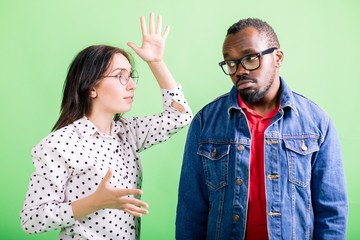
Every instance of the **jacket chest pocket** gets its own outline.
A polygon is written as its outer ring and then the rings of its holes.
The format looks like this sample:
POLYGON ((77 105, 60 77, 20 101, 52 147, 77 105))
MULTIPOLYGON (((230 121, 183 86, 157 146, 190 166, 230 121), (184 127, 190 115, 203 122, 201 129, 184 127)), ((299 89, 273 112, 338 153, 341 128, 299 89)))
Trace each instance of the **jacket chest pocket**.
POLYGON ((210 143, 206 144, 202 144, 199 146, 198 153, 201 157, 205 176, 206 183, 210 189, 215 191, 227 185, 228 183, 228 175, 229 155, 230 145, 226 144, 217 144, 210 143))
POLYGON ((302 187, 306 187, 310 182, 311 176, 311 172, 312 160, 313 154, 319 151, 318 138, 300 137, 298 138, 284 139, 289 168, 289 179, 292 183, 302 187))

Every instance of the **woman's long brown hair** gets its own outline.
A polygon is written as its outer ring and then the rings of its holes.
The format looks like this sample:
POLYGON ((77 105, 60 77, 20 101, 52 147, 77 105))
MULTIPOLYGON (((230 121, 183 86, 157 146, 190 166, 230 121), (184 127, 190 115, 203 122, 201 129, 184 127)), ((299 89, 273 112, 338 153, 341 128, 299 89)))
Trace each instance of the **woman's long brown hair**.
MULTIPOLYGON (((105 45, 95 45, 87 47, 76 56, 71 64, 64 84, 62 101, 60 115, 52 130, 54 131, 63 127, 83 117, 90 111, 91 105, 90 91, 100 80, 108 68, 115 54, 119 53, 125 56, 133 66, 133 61, 131 55, 122 49, 105 45)), ((119 118, 119 113, 114 118, 119 118)))

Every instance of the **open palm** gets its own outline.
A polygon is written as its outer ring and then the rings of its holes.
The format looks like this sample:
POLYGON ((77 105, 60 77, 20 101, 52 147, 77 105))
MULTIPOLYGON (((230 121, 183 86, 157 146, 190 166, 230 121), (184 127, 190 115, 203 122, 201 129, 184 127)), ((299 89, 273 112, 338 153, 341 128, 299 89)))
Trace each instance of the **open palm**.
POLYGON ((155 28, 154 14, 150 12, 149 27, 149 33, 147 30, 146 24, 144 15, 140 19, 143 39, 141 47, 136 46, 134 43, 130 42, 129 41, 128 46, 132 48, 144 61, 149 62, 157 62, 162 61, 165 47, 165 42, 167 37, 170 29, 167 25, 164 32, 161 36, 162 21, 162 17, 160 16, 157 17, 157 23, 155 28))

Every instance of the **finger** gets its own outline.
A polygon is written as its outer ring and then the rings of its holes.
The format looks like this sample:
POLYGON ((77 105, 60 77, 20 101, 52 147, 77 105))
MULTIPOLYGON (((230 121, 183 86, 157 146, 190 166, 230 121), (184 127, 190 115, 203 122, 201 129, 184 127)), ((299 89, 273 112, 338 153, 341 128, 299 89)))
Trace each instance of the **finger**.
POLYGON ((170 27, 168 26, 167 25, 163 34, 163 39, 166 40, 168 35, 170 31, 170 27))
POLYGON ((140 21, 142 33, 143 36, 147 35, 147 29, 146 25, 145 18, 146 17, 142 16, 140 17, 140 21))
POLYGON ((141 200, 135 198, 129 197, 123 197, 122 202, 125 204, 129 204, 139 207, 147 208, 150 206, 147 203, 141 200))
POLYGON ((139 55, 140 50, 141 52, 140 48, 133 43, 132 42, 128 42, 127 45, 135 51, 135 53, 139 55))
POLYGON ((143 193, 142 190, 138 189, 115 189, 116 196, 120 197, 132 195, 141 195, 143 193))
POLYGON ((133 198, 131 202, 132 205, 139 207, 145 208, 145 209, 149 208, 149 205, 145 202, 141 200, 134 198, 133 198))
POLYGON ((124 204, 124 209, 130 210, 136 212, 143 213, 141 214, 146 214, 148 213, 148 209, 146 208, 141 207, 133 204, 126 204, 125 206, 124 204))
POLYGON ((112 176, 112 172, 111 168, 109 168, 106 174, 103 178, 102 181, 105 182, 109 182, 112 176))
POLYGON ((141 208, 134 205, 128 204, 130 205, 126 205, 124 208, 124 211, 135 213, 143 214, 147 214, 150 212, 147 209, 141 208))
POLYGON ((127 210, 128 209, 124 210, 126 212, 130 214, 135 216, 136 217, 140 217, 138 218, 142 217, 143 214, 148 214, 148 212, 146 213, 140 213, 135 211, 127 210))
POLYGON ((157 21, 156 34, 161 34, 162 22, 162 16, 159 15, 157 18, 157 21))
POLYGON ((124 211, 136 217, 141 218, 142 216, 142 214, 137 212, 135 212, 128 210, 124 209, 124 211))
POLYGON ((150 211, 145 208, 142 208, 135 205, 129 204, 127 204, 123 206, 124 211, 130 211, 136 213, 134 212, 138 213, 143 214, 148 214, 149 212, 150 211))
POLYGON ((145 202, 140 200, 132 197, 120 197, 119 200, 119 204, 120 204, 125 208, 130 205, 136 206, 140 208, 141 207, 146 209, 150 206, 145 202))
POLYGON ((154 13, 152 12, 150 12, 149 21, 149 34, 153 34, 154 32, 154 13))

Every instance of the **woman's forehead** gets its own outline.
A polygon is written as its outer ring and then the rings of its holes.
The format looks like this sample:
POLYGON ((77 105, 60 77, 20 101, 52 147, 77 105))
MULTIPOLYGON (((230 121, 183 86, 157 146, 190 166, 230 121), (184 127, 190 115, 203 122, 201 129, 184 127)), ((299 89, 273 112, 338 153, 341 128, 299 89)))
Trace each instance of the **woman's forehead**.
POLYGON ((113 57, 109 66, 109 70, 110 72, 116 69, 126 69, 130 70, 131 69, 131 65, 129 61, 124 55, 120 53, 115 53, 113 57))

